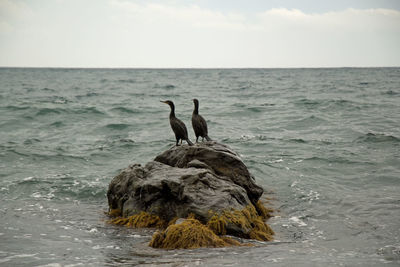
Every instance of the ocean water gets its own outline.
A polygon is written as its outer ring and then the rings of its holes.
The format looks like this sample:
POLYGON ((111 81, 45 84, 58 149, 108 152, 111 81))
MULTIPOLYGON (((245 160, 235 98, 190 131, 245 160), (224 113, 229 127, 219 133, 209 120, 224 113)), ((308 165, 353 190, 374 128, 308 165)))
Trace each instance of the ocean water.
POLYGON ((22 69, 0 68, 0 266, 252 266, 400 266, 400 68, 280 69, 22 69), (153 229, 130 229, 107 224, 104 212, 108 209, 106 195, 109 182, 122 169, 133 163, 144 164, 174 144, 175 140, 168 121, 169 107, 158 101, 170 99, 176 103, 176 116, 186 122, 191 140, 195 140, 190 121, 193 106, 192 97, 200 100, 200 113, 207 119, 210 137, 229 146, 239 153, 259 184, 264 187, 270 204, 276 211, 269 223, 276 233, 274 242, 253 242, 255 246, 216 249, 176 250, 166 251, 147 247, 153 229))

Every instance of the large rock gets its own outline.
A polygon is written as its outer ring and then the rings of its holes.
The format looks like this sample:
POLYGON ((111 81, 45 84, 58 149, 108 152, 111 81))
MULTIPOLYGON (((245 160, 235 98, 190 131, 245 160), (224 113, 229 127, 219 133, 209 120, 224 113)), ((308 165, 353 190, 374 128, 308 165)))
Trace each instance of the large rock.
POLYGON ((214 142, 207 142, 194 146, 182 146, 174 147, 157 156, 154 160, 173 167, 186 168, 190 167, 203 168, 209 168, 215 175, 226 178, 235 184, 245 189, 250 199, 254 205, 263 193, 263 189, 259 186, 255 184, 255 179, 250 173, 238 154, 225 145, 214 142))
POLYGON ((246 167, 237 154, 226 146, 215 142, 206 142, 192 146, 185 145, 174 147, 157 156, 154 161, 147 163, 144 167, 138 164, 129 166, 113 179, 109 186, 107 194, 110 209, 120 209, 124 217, 140 213, 142 211, 157 215, 164 220, 169 221, 176 217, 184 218, 192 213, 203 222, 207 222, 213 214, 209 211, 220 213, 228 209, 243 210, 249 205, 257 202, 263 192, 262 188, 256 185, 254 179, 250 174, 246 167))

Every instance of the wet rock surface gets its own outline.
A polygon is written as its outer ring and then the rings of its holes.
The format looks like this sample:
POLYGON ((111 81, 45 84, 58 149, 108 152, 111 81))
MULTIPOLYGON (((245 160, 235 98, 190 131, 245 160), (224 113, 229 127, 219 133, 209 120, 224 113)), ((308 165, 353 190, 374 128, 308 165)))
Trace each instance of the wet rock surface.
MULTIPOLYGON (((107 194, 110 210, 120 210, 124 218, 142 212, 156 215, 167 222, 177 218, 185 218, 192 214, 202 222, 206 223, 214 215, 227 210, 243 210, 250 205, 254 205, 263 193, 263 189, 254 183, 255 181, 238 155, 227 146, 211 141, 189 146, 185 145, 173 147, 159 155, 152 161, 143 166, 136 164, 132 165, 125 169, 111 181, 107 194)), ((237 226, 232 232, 238 232, 237 226)), ((227 233, 230 230, 228 225, 227 233)))

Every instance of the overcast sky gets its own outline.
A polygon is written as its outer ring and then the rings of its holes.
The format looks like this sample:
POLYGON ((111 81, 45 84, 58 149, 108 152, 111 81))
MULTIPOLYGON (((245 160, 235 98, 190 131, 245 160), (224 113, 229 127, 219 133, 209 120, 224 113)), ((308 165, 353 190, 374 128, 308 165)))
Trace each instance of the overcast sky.
POLYGON ((400 66, 400 0, 337 0, 331 1, 309 0, 154 0, 0 0, 0 66, 43 67, 127 67, 144 68, 193 67, 197 68, 240 67, 343 67, 400 66))

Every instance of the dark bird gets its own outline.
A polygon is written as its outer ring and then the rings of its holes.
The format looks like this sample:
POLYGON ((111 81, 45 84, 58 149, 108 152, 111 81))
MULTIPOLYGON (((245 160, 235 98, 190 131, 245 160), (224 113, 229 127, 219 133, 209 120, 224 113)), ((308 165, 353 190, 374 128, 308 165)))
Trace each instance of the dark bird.
POLYGON ((176 139, 176 146, 178 146, 179 139, 180 140, 182 145, 182 140, 185 140, 189 145, 193 145, 193 143, 189 140, 188 135, 187 129, 185 125, 182 121, 175 117, 175 107, 173 102, 169 100, 165 101, 159 101, 161 102, 169 105, 171 109, 171 111, 169 117, 171 127, 175 135, 176 139))
POLYGON ((207 123, 206 122, 204 118, 201 115, 200 116, 198 111, 199 107, 199 102, 197 99, 193 99, 194 104, 194 108, 192 116, 192 124, 196 137, 196 142, 198 142, 199 135, 201 137, 203 142, 204 138, 208 141, 212 141, 211 140, 208 135, 207 123))

